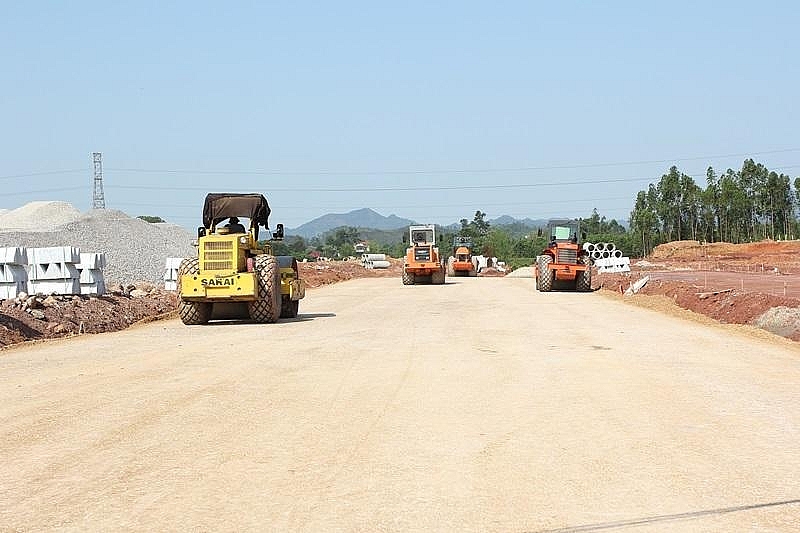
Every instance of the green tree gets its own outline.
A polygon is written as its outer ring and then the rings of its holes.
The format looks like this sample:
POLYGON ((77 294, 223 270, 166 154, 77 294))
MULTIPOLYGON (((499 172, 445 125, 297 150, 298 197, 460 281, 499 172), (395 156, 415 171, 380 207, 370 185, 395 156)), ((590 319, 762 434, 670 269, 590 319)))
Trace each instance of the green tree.
POLYGON ((514 242, 507 231, 499 228, 491 228, 483 239, 482 254, 488 257, 496 257, 502 260, 508 260, 513 254, 514 246, 514 242))
POLYGON ((641 245, 641 255, 648 255, 652 250, 655 245, 659 244, 658 239, 659 228, 658 215, 654 202, 655 190, 651 184, 649 193, 641 190, 637 195, 633 211, 630 216, 631 232, 638 236, 638 241, 641 245))
POLYGON ((348 226, 343 226, 330 231, 326 234, 324 244, 322 248, 323 253, 325 253, 327 257, 340 259, 345 258, 354 254, 354 244, 361 240, 360 232, 357 228, 348 226))
POLYGON ((166 221, 161 218, 161 217, 158 216, 154 216, 142 215, 137 217, 138 218, 147 222, 152 223, 162 223, 166 221))

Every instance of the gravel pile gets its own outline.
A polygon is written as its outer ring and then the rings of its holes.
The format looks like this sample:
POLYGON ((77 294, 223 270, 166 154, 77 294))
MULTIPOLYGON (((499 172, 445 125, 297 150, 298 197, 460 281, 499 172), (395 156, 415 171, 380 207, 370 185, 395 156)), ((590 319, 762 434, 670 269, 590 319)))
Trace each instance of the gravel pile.
POLYGON ((769 309, 757 318, 753 320, 753 325, 781 336, 791 338, 800 332, 800 309, 781 306, 777 306, 769 309))
POLYGON ((69 203, 56 201, 36 201, 12 210, 5 210, 0 216, 0 231, 46 231, 78 220, 83 214, 69 203))
POLYGON ((62 202, 35 202, 0 215, 0 247, 35 247, 68 246, 79 247, 82 252, 102 252, 106 254, 107 266, 103 271, 107 286, 126 285, 144 281, 163 285, 166 257, 194 257, 198 251, 191 243, 197 237, 180 226, 172 224, 153 224, 130 216, 121 211, 108 209, 91 210, 82 214, 69 204, 62 202), (21 230, 35 225, 36 230, 21 230), (14 217, 15 212, 20 218, 14 217))
POLYGON ((533 278, 533 267, 520 267, 507 274, 506 277, 513 278, 533 278))

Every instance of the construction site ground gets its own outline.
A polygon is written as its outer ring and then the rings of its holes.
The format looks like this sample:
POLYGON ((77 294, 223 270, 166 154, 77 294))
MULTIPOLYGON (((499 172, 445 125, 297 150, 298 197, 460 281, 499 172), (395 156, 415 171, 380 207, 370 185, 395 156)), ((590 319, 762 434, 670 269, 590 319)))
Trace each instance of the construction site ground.
POLYGON ((679 241, 658 246, 647 259, 632 262, 631 273, 617 274, 596 274, 593 283, 596 288, 601 288, 640 304, 667 310, 676 306, 711 318, 722 323, 752 325, 796 341, 800 340, 800 241, 766 241, 748 244, 708 243, 702 244, 696 241, 679 241), (623 296, 626 290, 643 278, 649 279, 635 297, 623 296))
MULTIPOLYGON (((594 274, 593 287, 642 305, 657 306, 666 311, 678 307, 701 314, 723 323, 750 324, 794 340, 800 340, 800 241, 764 242, 736 245, 725 243, 702 244, 695 241, 679 241, 658 246, 648 258, 632 261, 632 272, 622 274, 594 274), (626 289, 646 276, 649 280, 636 297, 622 296, 626 289)), ((115 287, 105 296, 64 296, 47 299, 43 297, 26 305, 10 299, 0 303, 0 346, 8 346, 26 341, 121 330, 135 323, 173 316, 178 302, 176 294, 149 283, 133 281, 131 285, 115 287), (40 312, 34 313, 31 304, 40 312)), ((403 261, 391 258, 389 269, 365 269, 359 261, 329 261, 300 263, 301 275, 311 289, 356 278, 392 277, 400 279, 403 261)), ((488 268, 480 277, 502 277, 504 273, 488 268)))
POLYGON ((387 532, 746 531, 795 532, 800 521, 800 344, 745 326, 708 324, 634 306, 608 292, 537 293, 531 278, 451 278, 443 285, 402 286, 399 276, 363 278, 311 289, 296 318, 264 325, 242 320, 187 327, 174 317, 102 335, 85 335, 13 347, 0 354, 0 531, 296 531, 387 532))
MULTIPOLYGON (((26 302, 11 299, 0 301, 0 348, 24 342, 122 330, 136 323, 168 318, 176 316, 178 297, 174 291, 168 291, 148 282, 135 281, 126 286, 110 287, 107 294, 100 296, 77 296, 69 295, 48 297, 44 295, 28 298, 26 302)), ((299 263, 300 275, 311 289, 356 278, 395 277, 399 279, 402 267, 401 261, 392 259, 390 268, 369 270, 364 268, 359 261, 330 261, 307 263, 299 263)))

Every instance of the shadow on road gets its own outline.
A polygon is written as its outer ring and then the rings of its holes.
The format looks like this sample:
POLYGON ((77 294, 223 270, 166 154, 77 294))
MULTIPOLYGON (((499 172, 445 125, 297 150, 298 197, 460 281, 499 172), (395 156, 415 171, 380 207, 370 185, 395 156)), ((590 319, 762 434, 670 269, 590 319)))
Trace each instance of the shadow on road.
MULTIPOLYGON (((248 325, 259 326, 270 325, 256 322, 248 318, 240 319, 220 318, 216 318, 206 324, 200 325, 203 327, 209 327, 231 325, 248 325)), ((320 318, 326 318, 335 317, 336 313, 301 313, 295 318, 280 318, 276 324, 287 323, 310 321, 320 318)))
POLYGON ((300 313, 296 318, 288 319, 280 319, 279 322, 300 322, 312 320, 319 318, 328 318, 337 316, 335 313, 300 313))

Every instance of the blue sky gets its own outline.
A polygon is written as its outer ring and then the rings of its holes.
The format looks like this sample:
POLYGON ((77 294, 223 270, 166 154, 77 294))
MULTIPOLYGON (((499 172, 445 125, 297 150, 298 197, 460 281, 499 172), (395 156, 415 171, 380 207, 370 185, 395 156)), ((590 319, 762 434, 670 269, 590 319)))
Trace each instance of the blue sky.
POLYGON ((349 2, 139 2, 7 2, 0 18, 0 186, 0 208, 13 208, 35 200, 63 200, 85 211, 92 200, 91 151, 103 152, 106 205, 132 215, 156 215, 193 229, 199 224, 205 192, 264 192, 273 208, 272 222, 294 227, 323 214, 367 207, 424 222, 451 223, 482 210, 489 215, 539 218, 588 215, 593 208, 609 218, 627 218, 637 193, 675 164, 704 184, 705 168, 739 168, 746 156, 793 177, 800 175, 800 107, 797 96, 800 74, 800 9, 792 2, 612 2, 605 4, 584 2, 349 2))

